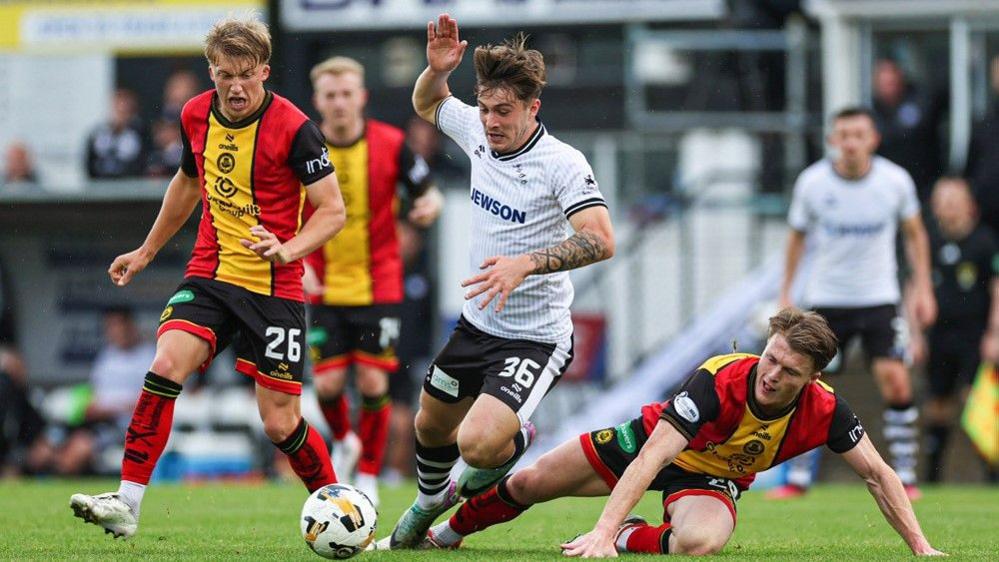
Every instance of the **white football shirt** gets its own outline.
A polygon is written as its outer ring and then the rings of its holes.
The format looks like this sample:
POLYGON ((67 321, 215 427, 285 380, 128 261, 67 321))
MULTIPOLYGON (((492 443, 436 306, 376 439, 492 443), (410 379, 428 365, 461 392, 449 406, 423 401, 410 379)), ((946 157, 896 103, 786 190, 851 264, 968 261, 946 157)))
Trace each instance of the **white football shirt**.
MULTIPOLYGON (((566 240, 572 231, 568 218, 577 212, 595 206, 606 206, 590 166, 581 152, 551 136, 541 123, 525 145, 515 152, 500 154, 489 149, 478 109, 451 96, 440 103, 436 112, 436 122, 439 129, 455 141, 471 159, 470 196, 472 217, 470 237, 469 276, 481 273, 479 267, 486 258, 494 256, 513 256, 557 245, 566 240)), ((573 298, 573 288, 567 271, 541 275, 530 275, 511 294, 502 312, 495 313, 496 299, 485 310, 479 310, 477 302, 485 295, 466 301, 463 310, 464 317, 482 331, 499 337, 554 343, 569 337, 572 331, 569 308, 573 298)))
POLYGON ((917 215, 920 209, 913 180, 903 168, 880 156, 874 156, 870 170, 863 177, 853 180, 840 176, 829 159, 824 159, 805 169, 799 176, 795 184, 788 220, 791 227, 815 238, 814 259, 811 275, 806 284, 805 303, 813 307, 863 307, 899 303, 900 294, 897 276, 896 236, 900 222, 917 215))

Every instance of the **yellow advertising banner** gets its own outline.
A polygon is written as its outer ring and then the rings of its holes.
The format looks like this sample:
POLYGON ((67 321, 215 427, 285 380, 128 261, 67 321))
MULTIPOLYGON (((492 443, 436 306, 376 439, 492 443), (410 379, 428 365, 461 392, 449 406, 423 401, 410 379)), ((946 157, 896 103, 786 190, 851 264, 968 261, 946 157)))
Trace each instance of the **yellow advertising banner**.
POLYGON ((252 10, 262 15, 265 4, 264 0, 149 0, 131 1, 109 0, 37 0, 29 2, 0 2, 0 51, 51 52, 107 51, 119 53, 140 52, 145 53, 199 51, 205 34, 214 22, 225 16, 252 10))

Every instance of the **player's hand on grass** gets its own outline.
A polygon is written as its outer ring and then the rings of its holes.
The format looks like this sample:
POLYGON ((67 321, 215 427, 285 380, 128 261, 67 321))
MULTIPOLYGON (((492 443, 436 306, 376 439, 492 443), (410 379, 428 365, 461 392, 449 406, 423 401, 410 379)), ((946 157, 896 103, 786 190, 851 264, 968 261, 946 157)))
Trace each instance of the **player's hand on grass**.
POLYGON ((453 71, 460 64, 468 42, 459 40, 459 34, 457 22, 447 14, 441 14, 436 25, 432 21, 427 24, 427 57, 429 66, 434 72, 445 73, 453 71))
POLYGON ((918 556, 949 556, 948 554, 930 547, 927 549, 914 553, 918 556))
POLYGON ((240 239, 241 244, 255 253, 262 259, 269 262, 273 262, 281 264, 285 264, 289 262, 288 254, 282 243, 275 234, 271 233, 264 226, 257 225, 250 228, 250 234, 258 239, 257 243, 247 239, 240 239))
POLYGON ((532 260, 526 254, 514 257, 502 256, 495 256, 488 258, 480 265, 480 269, 485 271, 462 282, 460 286, 465 287, 475 286, 465 294, 465 300, 471 300, 484 293, 485 297, 480 299, 477 306, 481 310, 485 309, 498 295, 500 297, 494 310, 498 313, 502 311, 509 296, 515 288, 519 286, 534 267, 532 260))
POLYGON ((431 189, 413 201, 413 206, 407 216, 410 223, 420 228, 426 228, 432 225, 440 214, 443 202, 443 198, 439 191, 435 189, 431 189))
POLYGON ((128 284, 134 276, 143 270, 151 260, 152 256, 141 247, 128 253, 116 257, 109 268, 108 273, 113 283, 118 286, 124 286, 128 284))
POLYGON ((586 558, 609 557, 617 557, 618 554, 614 544, 614 539, 613 535, 606 535, 600 534, 595 531, 592 531, 561 545, 562 553, 566 556, 586 558))

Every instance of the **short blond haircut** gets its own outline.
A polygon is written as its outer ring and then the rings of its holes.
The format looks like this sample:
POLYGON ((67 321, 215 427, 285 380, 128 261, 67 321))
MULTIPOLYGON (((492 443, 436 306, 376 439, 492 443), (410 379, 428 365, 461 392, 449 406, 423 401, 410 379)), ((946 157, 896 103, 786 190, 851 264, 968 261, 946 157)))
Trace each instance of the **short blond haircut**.
POLYGON ((365 74, 364 66, 356 60, 352 58, 341 56, 334 56, 323 61, 315 65, 310 72, 310 79, 314 85, 323 74, 329 74, 336 76, 348 73, 355 73, 360 77, 363 85, 365 74))
POLYGON ((241 16, 230 16, 215 23, 208 33, 205 40, 205 56, 210 64, 215 65, 224 57, 238 59, 250 59, 257 65, 269 63, 271 55, 271 38, 267 25, 257 19, 252 12, 241 16))

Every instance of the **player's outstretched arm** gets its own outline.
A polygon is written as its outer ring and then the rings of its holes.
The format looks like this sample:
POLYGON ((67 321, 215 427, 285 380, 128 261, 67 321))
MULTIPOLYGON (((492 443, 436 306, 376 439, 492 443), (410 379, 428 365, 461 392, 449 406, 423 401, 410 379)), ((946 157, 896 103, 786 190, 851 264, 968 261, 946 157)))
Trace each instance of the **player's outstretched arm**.
POLYGON ((168 185, 159 213, 143 244, 137 249, 117 257, 110 266, 108 272, 113 283, 119 286, 126 286, 136 274, 143 270, 159 251, 177 232, 190 216, 200 199, 200 183, 198 177, 190 177, 179 169, 168 185))
POLYGON ((414 110, 425 120, 436 125, 435 112, 440 102, 451 95, 447 82, 449 75, 460 64, 468 42, 460 40, 457 22, 447 14, 441 14, 436 22, 427 22, 427 54, 428 66, 419 77, 415 85, 412 100, 414 110))
POLYGON ((330 174, 306 187, 307 197, 314 210, 297 235, 282 243, 275 234, 268 231, 265 227, 258 225, 251 228, 250 232, 257 240, 242 239, 241 243, 264 260, 284 264, 303 258, 337 234, 343 227, 346 220, 345 207, 335 174, 330 174))
POLYGON ((617 557, 614 540, 619 526, 642 497, 657 473, 674 459, 688 444, 687 439, 669 422, 660 420, 635 459, 627 468, 613 490, 598 521, 592 531, 570 542, 561 545, 564 554, 568 556, 591 557, 617 557))
POLYGON ((494 298, 499 297, 495 310, 501 313, 511 292, 518 287, 528 275, 551 273, 579 268, 612 257, 615 249, 612 224, 606 206, 596 206, 574 213, 569 220, 575 231, 573 235, 558 245, 517 256, 495 256, 487 258, 480 266, 483 272, 462 282, 463 287, 475 286, 465 295, 466 300, 475 298, 484 293, 486 294, 477 304, 483 310, 494 298))
POLYGON ((886 519, 905 541, 915 555, 944 555, 931 546, 923 534, 901 482, 897 475, 884 461, 873 445, 865 434, 855 447, 844 453, 843 457, 864 481, 886 519))

